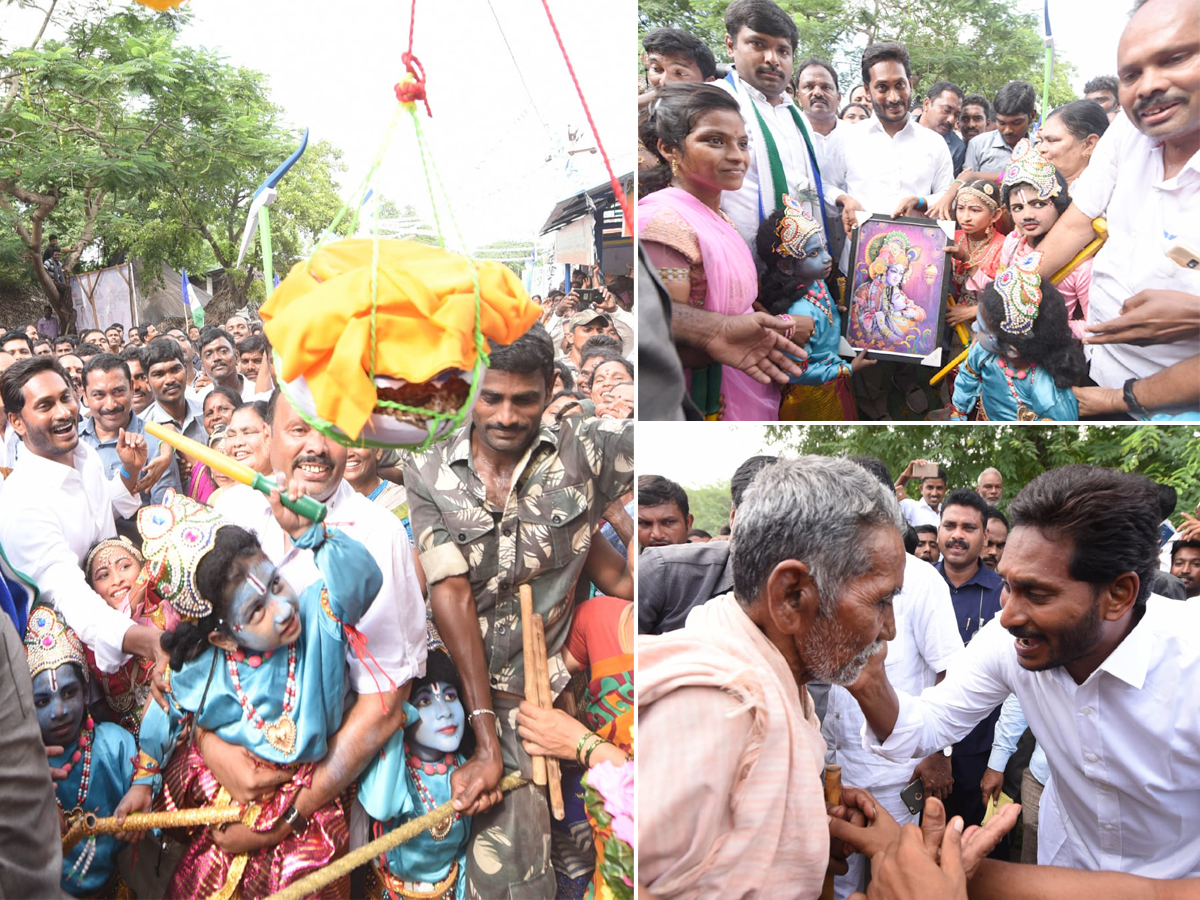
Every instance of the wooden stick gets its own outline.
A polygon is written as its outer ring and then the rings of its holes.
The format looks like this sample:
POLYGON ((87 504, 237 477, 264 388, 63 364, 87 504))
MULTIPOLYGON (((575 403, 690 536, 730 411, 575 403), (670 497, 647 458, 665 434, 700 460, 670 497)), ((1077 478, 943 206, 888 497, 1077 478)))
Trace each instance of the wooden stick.
MULTIPOLYGON (((528 584, 519 585, 523 647, 524 683, 526 701, 536 706, 541 706, 535 665, 536 653, 533 628, 532 590, 528 584)), ((532 782, 539 786, 547 784, 547 765, 546 758, 542 756, 532 756, 532 782)))
POLYGON ((64 853, 68 852, 80 841, 92 835, 142 831, 157 828, 170 828, 233 823, 241 821, 247 810, 239 804, 222 806, 193 808, 184 810, 129 814, 123 824, 118 824, 115 817, 98 818, 94 813, 86 813, 78 819, 62 839, 62 848, 64 853))
MULTIPOLYGON (((824 795, 826 804, 841 805, 841 767, 837 765, 827 765, 824 771, 824 795)), ((821 900, 834 900, 834 875, 827 873, 825 879, 821 895, 821 900)))
MULTIPOLYGON (((548 653, 545 637, 543 617, 536 613, 533 617, 533 633, 538 670, 537 683, 542 708, 549 710, 553 709, 553 697, 549 680, 548 653)), ((551 812, 557 820, 564 820, 565 810, 562 791, 560 761, 555 757, 546 757, 548 789, 551 812)))

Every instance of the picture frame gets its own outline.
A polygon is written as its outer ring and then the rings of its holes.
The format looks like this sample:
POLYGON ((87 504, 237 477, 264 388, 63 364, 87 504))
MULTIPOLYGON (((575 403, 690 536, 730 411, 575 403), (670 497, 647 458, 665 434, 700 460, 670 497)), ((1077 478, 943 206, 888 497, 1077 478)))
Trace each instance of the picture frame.
MULTIPOLYGON (((935 220, 911 217, 893 217, 874 214, 860 224, 851 237, 850 270, 846 275, 844 334, 848 345, 856 352, 866 350, 868 358, 920 364, 941 348, 946 299, 951 289, 952 261, 944 249, 948 236, 935 220)), ((932 359, 940 364, 940 354, 932 359)))

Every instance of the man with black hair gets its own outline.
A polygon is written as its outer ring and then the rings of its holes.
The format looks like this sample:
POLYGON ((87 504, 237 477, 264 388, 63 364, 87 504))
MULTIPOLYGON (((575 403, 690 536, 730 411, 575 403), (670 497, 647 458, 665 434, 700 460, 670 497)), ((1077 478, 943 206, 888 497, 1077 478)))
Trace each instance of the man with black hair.
POLYGON ((725 9, 726 51, 733 60, 735 70, 716 84, 737 98, 751 146, 750 162, 740 190, 721 192, 721 210, 727 214, 753 254, 757 254, 755 238, 761 221, 782 206, 782 195, 788 194, 822 222, 823 218, 818 199, 820 191, 818 158, 814 139, 799 110, 791 103, 784 90, 792 79, 794 56, 798 41, 798 31, 790 16, 771 0, 735 0, 725 9))
POLYGON ((837 125, 841 97, 838 76, 829 61, 813 56, 800 61, 795 67, 797 86, 796 99, 811 127, 819 159, 824 140, 837 125))
POLYGON ((865 742, 888 758, 901 759, 961 737, 997 703, 1013 692, 1049 763, 1051 776, 1040 801, 1038 864, 1174 878, 1200 875, 1200 720, 1192 712, 1200 685, 1200 604, 1174 602, 1151 594, 1151 580, 1157 567, 1159 507, 1156 485, 1140 475, 1074 464, 1046 472, 1026 486, 1007 508, 1013 528, 1000 569, 1007 597, 999 617, 989 622, 949 669, 945 681, 916 698, 893 692, 880 666, 870 664, 852 690, 867 716, 865 742))
POLYGON ((693 523, 686 491, 676 483, 659 475, 643 475, 638 478, 637 509, 638 543, 640 552, 651 547, 660 547, 687 543, 687 534, 693 523))
POLYGON ((104 332, 110 352, 117 354, 121 353, 124 343, 124 331, 123 326, 119 323, 113 323, 104 332))
POLYGON ((971 142, 967 152, 966 167, 976 173, 972 176, 977 178, 984 174, 992 174, 995 181, 1003 173, 1011 157, 1012 150, 1020 140, 1028 136, 1030 126, 1037 120, 1036 89, 1028 82, 1018 80, 1007 83, 997 93, 993 104, 996 126, 996 131, 971 142))
POLYGON ((1118 79, 1111 75, 1102 75, 1090 79, 1085 85, 1084 89, 1085 99, 1093 100, 1100 104, 1108 115, 1111 122, 1120 108, 1118 97, 1119 85, 1118 79))
POLYGON ((268 355, 270 351, 270 346, 265 337, 258 334, 250 334, 237 345, 238 370, 246 382, 253 384, 257 382, 260 368, 268 363, 268 355))
MULTIPOLYGON (((176 341, 166 338, 160 338, 151 341, 141 349, 139 359, 155 400, 141 415, 145 421, 172 426, 186 436, 206 445, 208 436, 203 423, 203 404, 186 396, 187 383, 183 352, 176 341)), ((181 483, 188 483, 192 462, 183 454, 177 454, 181 483)))
POLYGON ((134 413, 141 416, 155 401, 148 379, 142 366, 140 357, 141 349, 131 345, 122 350, 119 356, 126 364, 130 373, 130 389, 131 405, 134 413))
POLYGON ((40 337, 34 343, 33 351, 35 356, 53 356, 53 344, 49 339, 40 337))
POLYGON ((550 860, 550 822, 545 793, 531 785, 502 796, 496 788, 504 770, 530 772, 531 761, 514 727, 516 709, 524 698, 525 663, 522 652, 519 586, 531 587, 534 612, 544 616, 552 690, 557 696, 570 680, 559 655, 574 617, 573 587, 581 575, 588 550, 607 506, 633 487, 633 421, 566 418, 554 429, 541 424, 554 379, 554 347, 545 329, 536 324, 510 345, 494 347, 468 424, 432 448, 406 460, 404 478, 409 497, 411 521, 429 590, 433 617, 463 679, 465 699, 477 742, 475 753, 451 778, 455 809, 473 817, 466 872, 468 897, 554 898, 556 887, 550 860))
POLYGON ((22 331, 11 331, 0 335, 0 350, 10 354, 19 360, 33 357, 33 344, 29 337, 22 331))
POLYGON ((939 560, 940 556, 937 537, 939 527, 929 524, 916 525, 914 529, 917 536, 917 542, 913 555, 931 564, 936 564, 939 560))
POLYGON ((597 366, 602 360, 612 358, 621 358, 621 342, 605 334, 594 334, 585 341, 579 351, 579 365, 577 371, 573 372, 573 388, 590 396, 592 374, 597 366))
MULTIPOLYGON (((942 509, 942 502, 947 490, 948 477, 944 468, 938 465, 936 474, 924 475, 920 478, 920 489, 921 497, 919 501, 906 497, 900 501, 901 510, 907 522, 914 527, 918 525, 939 525, 942 509)), ((921 459, 911 461, 893 485, 897 491, 903 490, 910 479, 914 477, 914 469, 918 466, 929 466, 929 461, 921 459)))
MULTIPOLYGON (((234 390, 246 402, 253 402, 257 400, 269 401, 270 391, 258 392, 255 382, 244 376, 238 370, 239 357, 234 337, 228 332, 219 328, 207 328, 202 332, 198 347, 204 374, 210 378, 213 384, 219 384, 234 390)), ((208 394, 208 390, 202 390, 198 392, 201 399, 208 394)))
POLYGON ((61 335, 54 341, 55 356, 61 359, 62 356, 73 353, 75 348, 78 344, 78 336, 71 334, 61 335))
POLYGON ((47 305, 43 309, 43 314, 36 324, 37 331, 44 336, 52 341, 59 336, 59 324, 51 306, 47 305))
POLYGON ((959 122, 959 131, 964 142, 968 144, 978 135, 990 130, 994 127, 994 113, 990 101, 983 94, 973 93, 965 95, 962 102, 962 111, 959 122))
POLYGON ((1192 540, 1180 540, 1172 544, 1170 557, 1171 561, 1170 573, 1184 583, 1187 599, 1200 596, 1200 541, 1192 540))
POLYGON ((945 141, 952 157, 954 177, 957 177, 964 167, 966 152, 966 144, 954 131, 962 113, 964 101, 964 93, 958 85, 948 81, 937 81, 930 87, 922 104, 922 110, 919 120, 921 125, 940 134, 945 141))
POLYGON ((717 74, 715 57, 710 48, 691 33, 680 29, 663 27, 650 30, 642 40, 644 53, 643 60, 650 89, 639 96, 638 103, 639 109, 649 105, 657 95, 656 89, 663 84, 687 82, 701 83, 715 80, 717 74))
POLYGON ((686 544, 648 548, 641 555, 637 565, 638 588, 638 634, 662 634, 682 627, 690 610, 694 607, 731 590, 733 583, 730 540, 725 536, 735 520, 737 507, 754 477, 760 470, 776 461, 776 456, 755 456, 746 460, 738 467, 730 481, 731 504, 729 526, 722 527, 720 536, 705 544, 686 544))
MULTIPOLYGON (((906 48, 899 42, 878 42, 867 46, 862 55, 862 72, 875 114, 856 128, 838 128, 827 141, 822 169, 825 203, 841 208, 843 231, 849 237, 858 225, 856 212, 900 216, 932 207, 953 180, 953 161, 946 143, 938 133, 918 126, 909 116, 909 102, 912 94, 910 57, 906 48)), ((848 272, 850 240, 845 243, 839 263, 840 271, 848 272)))
POLYGON ((10 566, 37 587, 42 599, 54 605, 68 624, 93 651, 99 670, 113 673, 133 654, 149 660, 166 660, 158 640, 161 630, 134 623, 127 615, 113 609, 88 586, 81 566, 95 541, 116 536, 114 515, 130 516, 141 506, 134 490, 146 461, 146 444, 142 435, 120 430, 115 449, 122 463, 116 477, 109 481, 99 454, 77 436, 78 401, 61 364, 54 357, 36 357, 16 362, 0 375, 0 389, 9 424, 22 438, 23 444, 13 472, 0 489, 0 542, 10 566))
POLYGON ((1003 555, 1009 531, 1008 519, 1000 510, 993 506, 989 506, 987 510, 987 520, 985 528, 985 545, 980 558, 986 566, 993 571, 997 570, 1003 555))
POLYGON ((712 539, 712 534, 702 529, 691 529, 687 535, 687 543, 709 543, 712 539))

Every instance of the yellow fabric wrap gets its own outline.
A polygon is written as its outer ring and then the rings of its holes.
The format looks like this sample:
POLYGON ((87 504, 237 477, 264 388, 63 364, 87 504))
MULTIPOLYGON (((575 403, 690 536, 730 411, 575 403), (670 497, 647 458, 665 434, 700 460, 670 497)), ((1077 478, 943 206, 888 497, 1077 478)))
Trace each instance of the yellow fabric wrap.
MULTIPOLYGON (((317 414, 352 437, 357 437, 377 404, 376 388, 370 377, 372 240, 350 239, 329 243, 308 260, 296 264, 261 309, 265 333, 283 362, 279 377, 290 382, 303 375, 314 398, 317 414)), ((478 358, 475 343, 475 295, 471 261, 460 255, 411 241, 385 240, 379 241, 375 373, 415 383, 427 382, 446 369, 472 370, 478 358)), ((500 262, 476 261, 480 294, 480 325, 485 338, 500 344, 510 343, 526 332, 541 314, 514 273, 500 262)))

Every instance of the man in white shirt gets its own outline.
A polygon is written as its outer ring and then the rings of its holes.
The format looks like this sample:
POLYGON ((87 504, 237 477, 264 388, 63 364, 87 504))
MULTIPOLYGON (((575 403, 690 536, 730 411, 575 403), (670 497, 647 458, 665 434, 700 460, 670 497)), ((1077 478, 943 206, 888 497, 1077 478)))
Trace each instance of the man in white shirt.
MULTIPOLYGON (((947 474, 943 468, 939 466, 936 475, 921 476, 920 483, 921 500, 917 501, 907 497, 900 501, 901 512, 910 526, 926 525, 939 526, 941 521, 942 501, 947 491, 947 474)), ((915 466, 929 466, 928 460, 919 459, 911 461, 894 485, 895 490, 902 490, 913 476, 915 466)))
MULTIPOLYGON (((862 55, 862 71, 875 114, 856 128, 837 128, 826 141, 822 170, 825 201, 832 212, 834 205, 841 207, 844 231, 849 236, 858 224, 856 212, 900 217, 931 208, 954 179, 952 157, 944 139, 938 134, 913 122, 908 112, 912 92, 910 56, 902 43, 884 42, 869 45, 862 55)), ((849 240, 841 253, 840 270, 849 271, 849 240)))
MULTIPOLYGON (((14 428, 9 427, 2 401, 0 398, 0 468, 10 469, 14 467, 20 443, 20 437, 14 428)), ((10 353, 0 351, 0 374, 17 361, 10 353)))
POLYGON ((894 692, 879 660, 850 688, 865 714, 864 745, 893 760, 912 758, 958 740, 1011 692, 1015 694, 1052 770, 1039 807, 1038 863, 1170 878, 1200 875, 1200 722, 1194 700, 1200 688, 1200 606, 1151 595, 1151 583, 1157 564, 1160 512, 1157 486, 1146 477, 1078 464, 1046 472, 1028 485, 1008 507, 1013 528, 998 570, 1004 581, 1004 606, 950 665, 945 680, 916 697, 894 692))
MULTIPOLYGON (((270 391, 259 392, 254 382, 240 374, 238 364, 239 358, 233 336, 220 328, 206 328, 201 335, 199 346, 203 373, 210 378, 212 384, 219 384, 234 390, 247 403, 259 400, 270 400, 270 391)), ((200 390, 201 400, 211 389, 211 383, 206 390, 200 390)))
MULTIPOLYGON (((886 670, 890 682, 901 690, 914 695, 942 680, 950 659, 963 648, 948 587, 935 568, 912 555, 905 554, 903 589, 892 599, 896 634, 888 643, 886 670)), ((841 765, 843 783, 868 790, 901 825, 917 822, 917 816, 910 813, 899 794, 916 777, 922 778, 926 795, 942 795, 950 789, 950 760, 938 749, 925 760, 887 761, 861 746, 861 732, 865 720, 857 703, 845 688, 835 685, 829 687, 827 705, 821 728, 826 744, 826 764, 841 765)), ((867 859, 857 853, 846 860, 850 871, 834 880, 834 896, 840 900, 846 900, 852 892, 862 890, 867 859)), ((893 482, 885 464, 875 458, 858 456, 851 460, 876 475, 889 490, 893 482)))
POLYGON ((798 32, 792 19, 771 0, 736 0, 726 8, 726 52, 733 58, 735 70, 714 84, 737 97, 751 145, 751 160, 740 190, 721 192, 721 207, 757 258, 755 238, 761 221, 782 205, 782 195, 788 194, 821 221, 817 160, 813 139, 799 111, 784 91, 791 79, 798 32))
MULTIPOLYGON (((408 698, 408 682, 424 673, 426 650, 426 611, 417 577, 412 547, 399 518, 356 492, 344 478, 347 449, 308 426, 281 393, 273 395, 269 414, 271 428, 270 457, 272 466, 285 484, 298 477, 308 493, 328 506, 326 524, 360 541, 376 560, 383 574, 383 584, 377 599, 356 626, 367 639, 364 653, 348 648, 349 686, 359 697, 347 713, 325 760, 317 767, 310 787, 300 792, 292 803, 305 818, 342 792, 403 722, 402 699, 408 698)), ((224 517, 256 534, 265 552, 293 588, 298 591, 321 578, 310 550, 297 550, 276 522, 265 495, 239 484, 226 491, 214 506, 224 517)), ((243 749, 215 739, 215 735, 203 742, 205 761, 235 798, 253 796, 265 778, 245 763, 248 755, 243 749)), ((286 824, 271 831, 272 845, 287 836, 286 824)))
POLYGON ((127 516, 137 511, 141 501, 132 491, 147 458, 144 436, 122 431, 116 448, 123 465, 116 478, 109 482, 98 453, 78 438, 78 403, 65 371, 55 357, 41 356, 16 362, 0 376, 0 386, 9 426, 24 440, 16 467, 0 489, 0 543, 10 565, 48 601, 94 652, 98 668, 112 673, 132 655, 165 661, 157 629, 135 624, 128 616, 112 608, 88 586, 81 567, 93 543, 116 535, 114 513, 127 516))
POLYGON ((1195 34, 1200 30, 1200 8, 1188 0, 1149 0, 1132 14, 1117 47, 1122 109, 1095 148, 1091 161, 1071 190, 1072 203, 1039 246, 1043 279, 1056 272, 1093 238, 1091 219, 1104 215, 1108 224, 1108 240, 1094 258, 1088 313, 1090 376, 1100 387, 1079 388, 1082 416, 1122 412, 1141 417, 1147 410, 1200 409, 1200 267, 1187 268, 1187 257, 1200 251, 1200 82, 1195 75, 1198 62, 1195 34), (1181 257, 1178 262, 1166 255, 1174 250, 1181 257))

